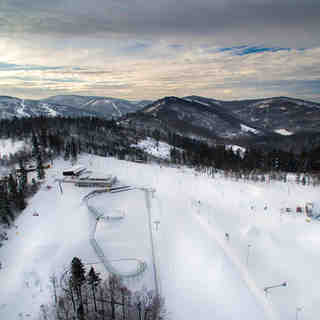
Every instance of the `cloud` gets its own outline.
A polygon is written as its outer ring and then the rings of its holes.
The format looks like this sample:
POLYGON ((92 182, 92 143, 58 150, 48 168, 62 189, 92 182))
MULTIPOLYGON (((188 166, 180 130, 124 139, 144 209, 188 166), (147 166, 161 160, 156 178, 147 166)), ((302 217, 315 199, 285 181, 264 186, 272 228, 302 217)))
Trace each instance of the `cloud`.
POLYGON ((1 63, 0 61, 0 71, 43 71, 56 70, 63 69, 63 67, 59 66, 52 67, 48 66, 27 65, 21 65, 9 63, 1 63))
POLYGON ((185 95, 194 94, 225 99, 247 98, 270 95, 290 95, 320 99, 317 87, 320 69, 319 27, 320 3, 314 0, 242 0, 181 0, 177 1, 167 0, 59 0, 1 0, 0 5, 0 50, 1 54, 0 71, 1 88, 8 93, 23 93, 30 97, 43 97, 58 93, 75 93, 104 95, 135 99, 154 99, 167 95, 185 95))
MULTIPOLYGON (((245 48, 233 48, 229 50, 222 50, 214 46, 207 44, 203 48, 188 46, 184 43, 178 51, 171 43, 162 42, 149 45, 147 55, 142 53, 138 58, 134 55, 117 57, 112 55, 106 59, 103 51, 97 51, 94 55, 94 65, 71 65, 61 66, 24 68, 16 63, 11 65, 11 70, 3 70, 0 75, 0 81, 21 89, 23 85, 28 86, 30 90, 29 97, 38 94, 42 87, 41 97, 45 97, 59 93, 73 93, 77 94, 110 96, 134 99, 154 99, 170 95, 184 96, 192 94, 207 96, 226 100, 230 99, 253 98, 282 95, 299 97, 319 101, 320 97, 318 91, 320 68, 319 62, 320 54, 320 48, 301 50, 266 50, 256 53, 241 55, 234 54, 234 50, 241 50, 245 48)), ((74 61, 83 61, 76 57, 74 61)))
POLYGON ((172 37, 189 37, 200 36, 215 37, 217 41, 234 44, 236 42, 255 43, 263 38, 265 42, 285 45, 290 47, 299 42, 301 46, 309 47, 318 43, 318 33, 320 10, 320 3, 316 0, 280 0, 276 1, 270 0, 182 0, 178 1, 164 0, 126 0, 120 1, 88 0, 60 0, 56 1, 46 0, 34 0, 24 1, 2 0, 0 18, 1 32, 5 34, 12 33, 24 33, 52 35, 69 37, 98 34, 103 35, 110 33, 118 35, 172 37))

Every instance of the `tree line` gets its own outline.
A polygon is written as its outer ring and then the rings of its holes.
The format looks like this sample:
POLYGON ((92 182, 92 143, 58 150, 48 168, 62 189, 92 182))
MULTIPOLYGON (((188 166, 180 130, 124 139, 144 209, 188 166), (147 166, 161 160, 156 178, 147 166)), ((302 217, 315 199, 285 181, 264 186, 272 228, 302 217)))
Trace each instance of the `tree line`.
POLYGON ((271 173, 279 177, 281 172, 291 172, 301 174, 320 172, 320 146, 314 146, 312 150, 299 152, 276 150, 268 150, 247 146, 244 152, 240 150, 236 151, 222 144, 214 144, 178 135, 169 131, 165 133, 156 129, 148 129, 133 127, 124 123, 120 124, 115 121, 92 117, 71 118, 65 117, 37 117, 33 118, 15 118, 0 121, 0 138, 25 141, 25 145, 31 145, 31 148, 22 150, 13 155, 8 160, 0 159, 1 165, 11 165, 15 170, 18 166, 19 172, 14 170, 6 177, 0 180, 0 222, 8 224, 13 221, 15 214, 25 208, 27 199, 37 188, 45 176, 44 166, 57 157, 62 157, 72 163, 76 162, 79 154, 84 152, 106 157, 113 156, 122 159, 130 160, 167 162, 169 164, 185 165, 193 167, 199 171, 210 172, 212 176, 216 170, 223 170, 229 172, 229 176, 250 176, 255 177, 259 174, 271 173), (153 137, 157 142, 164 141, 171 145, 170 160, 159 160, 134 146, 138 141, 147 137, 153 137), (32 162, 38 174, 36 180, 28 181, 28 163, 32 162))
POLYGON ((223 144, 214 144, 186 137, 169 132, 164 135, 158 130, 153 130, 146 133, 157 141, 161 140, 166 142, 172 146, 171 151, 171 162, 183 165, 188 165, 196 167, 211 167, 223 170, 230 170, 239 172, 258 171, 265 173, 272 172, 290 172, 295 173, 320 172, 320 146, 314 148, 308 151, 304 150, 301 152, 287 151, 276 149, 271 150, 262 148, 246 146, 242 152, 240 147, 237 151, 234 151, 231 145, 227 146, 223 144))
POLYGON ((41 305, 41 320, 69 320, 73 319, 84 320, 116 319, 123 320, 157 320, 164 319, 166 315, 163 299, 156 295, 154 291, 148 291, 144 289, 140 291, 134 292, 128 289, 121 279, 115 275, 110 275, 107 279, 103 280, 98 272, 91 266, 88 272, 80 258, 74 257, 71 262, 70 266, 59 280, 56 276, 52 276, 50 280, 53 293, 53 302, 48 305, 41 305))

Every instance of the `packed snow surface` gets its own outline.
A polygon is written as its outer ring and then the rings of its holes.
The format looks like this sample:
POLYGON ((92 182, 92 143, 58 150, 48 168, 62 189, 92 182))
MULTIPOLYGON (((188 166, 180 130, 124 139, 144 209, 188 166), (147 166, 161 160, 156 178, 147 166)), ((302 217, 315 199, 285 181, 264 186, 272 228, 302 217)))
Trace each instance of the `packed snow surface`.
POLYGON ((278 129, 274 131, 279 134, 289 136, 287 135, 291 135, 294 134, 286 129, 278 129))
POLYGON ((226 149, 228 150, 232 150, 235 153, 239 152, 241 157, 243 157, 246 151, 247 150, 243 147, 236 145, 226 145, 226 149))
POLYGON ((248 132, 256 134, 260 133, 259 132, 259 131, 255 129, 250 127, 243 124, 240 124, 241 128, 242 131, 244 132, 248 132))
MULTIPOLYGON (((123 185, 155 189, 151 202, 151 223, 160 292, 165 299, 168 318, 176 320, 213 319, 225 320, 236 319, 254 320, 261 319, 293 320, 299 307, 299 319, 317 320, 320 313, 319 296, 320 280, 317 276, 320 265, 319 253, 320 237, 319 222, 312 220, 308 223, 304 212, 297 212, 296 207, 318 200, 319 188, 298 185, 293 182, 268 182, 235 181, 216 174, 214 179, 184 167, 178 168, 161 167, 155 164, 139 164, 108 158, 84 156, 78 161, 90 170, 115 175, 123 185), (289 285, 268 290, 265 296, 264 288, 285 282, 289 285)), ((8 231, 9 238, 0 249, 0 260, 3 266, 0 272, 0 319, 36 319, 40 304, 52 301, 49 278, 54 272, 59 278, 74 256, 80 257, 84 263, 95 263, 98 271, 106 275, 89 242, 92 225, 92 217, 81 199, 93 189, 79 188, 70 183, 62 184, 63 194, 54 182, 56 178, 61 178, 62 171, 71 165, 62 160, 56 160, 52 168, 46 171, 46 180, 37 194, 30 200, 28 206, 15 222, 15 226, 8 231), (36 211, 40 216, 32 215, 36 211)), ((105 219, 98 224, 96 235, 104 253, 120 271, 129 271, 135 268, 135 258, 148 262, 147 271, 137 278, 126 283, 133 290, 145 287, 154 288, 154 280, 145 199, 139 189, 113 194, 103 194, 89 201, 106 216, 123 212, 124 218, 113 223, 105 219)))
POLYGON ((26 144, 22 141, 14 141, 10 139, 0 139, 0 158, 4 156, 9 156, 10 154, 14 154, 22 149, 25 145, 26 144))
POLYGON ((168 144, 164 142, 158 141, 152 138, 148 137, 147 139, 141 140, 136 144, 131 146, 136 147, 156 157, 163 159, 169 159, 170 157, 170 150, 172 147, 168 144))

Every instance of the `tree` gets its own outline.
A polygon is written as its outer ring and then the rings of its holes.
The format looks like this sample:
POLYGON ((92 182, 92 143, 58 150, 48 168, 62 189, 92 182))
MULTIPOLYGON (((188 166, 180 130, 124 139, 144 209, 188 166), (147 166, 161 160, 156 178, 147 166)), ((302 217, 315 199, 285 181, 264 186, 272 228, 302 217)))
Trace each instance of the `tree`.
POLYGON ((117 299, 121 293, 121 290, 122 286, 120 278, 115 275, 111 275, 108 280, 109 288, 110 299, 111 315, 111 319, 115 319, 116 315, 116 305, 121 303, 117 301, 117 299))
POLYGON ((10 199, 13 203, 17 198, 18 190, 17 182, 15 178, 14 178, 12 174, 10 174, 8 180, 8 189, 10 197, 10 199))
POLYGON ((41 154, 39 153, 37 157, 37 176, 39 180, 41 180, 45 178, 45 172, 43 167, 43 163, 41 154))
POLYGON ((85 268, 82 262, 78 257, 74 257, 72 260, 71 265, 71 276, 70 281, 71 287, 75 290, 77 297, 79 301, 79 308, 78 306, 79 317, 82 319, 84 316, 84 312, 82 296, 82 287, 84 284, 86 280, 85 275, 85 268))
POLYGON ((27 172, 24 166, 24 163, 22 159, 19 159, 20 178, 19 181, 19 190, 25 191, 28 181, 27 172))
POLYGON ((50 307, 44 306, 46 312, 42 314, 45 320, 45 315, 49 315, 51 309, 50 319, 55 320, 94 320, 116 319, 121 320, 156 320, 165 319, 166 316, 164 306, 164 302, 162 298, 156 295, 155 291, 149 291, 145 288, 138 292, 133 293, 124 285, 119 277, 115 275, 111 275, 102 282, 99 275, 92 267, 84 279, 85 269, 83 264, 79 258, 73 257, 71 264, 71 268, 65 272, 61 278, 60 282, 62 290, 56 290, 57 282, 57 278, 53 275, 51 278, 51 284, 53 288, 54 300, 50 307), (90 291, 90 287, 93 294, 88 294, 90 291), (81 295, 81 287, 83 292, 81 295), (94 310, 92 307, 94 303, 94 310))
POLYGON ((65 146, 64 160, 69 160, 71 151, 71 147, 70 142, 67 142, 65 145, 65 146))
POLYGON ((32 154, 34 158, 38 158, 37 157, 40 152, 38 140, 36 135, 34 131, 32 131, 32 154))
POLYGON ((12 211, 12 209, 10 205, 8 191, 7 182, 5 181, 1 181, 0 186, 0 216, 1 222, 6 223, 9 227, 10 225, 10 219, 12 220, 14 219, 14 215, 12 211))
POLYGON ((38 139, 34 131, 32 134, 32 152, 33 156, 36 160, 37 174, 39 180, 40 180, 44 179, 45 175, 45 172, 43 166, 43 161, 41 153, 38 139))
POLYGON ((95 312, 97 312, 96 295, 96 289, 99 284, 100 284, 101 280, 101 279, 98 272, 97 274, 92 266, 87 276, 87 282, 91 288, 92 292, 92 294, 94 302, 95 312))
POLYGON ((73 137, 70 144, 70 150, 71 160, 72 164, 75 164, 77 160, 78 154, 77 145, 73 137))

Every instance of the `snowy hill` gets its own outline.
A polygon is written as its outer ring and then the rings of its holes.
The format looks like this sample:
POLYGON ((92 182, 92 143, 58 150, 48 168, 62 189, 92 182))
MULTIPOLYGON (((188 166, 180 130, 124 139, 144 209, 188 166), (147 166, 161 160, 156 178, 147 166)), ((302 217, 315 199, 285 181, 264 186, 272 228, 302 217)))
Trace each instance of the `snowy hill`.
POLYGON ((237 118, 250 124, 255 127, 258 127, 281 134, 286 135, 294 134, 305 131, 312 132, 319 132, 320 116, 320 104, 318 103, 287 97, 276 97, 251 100, 227 101, 222 101, 208 98, 193 96, 184 98, 190 100, 205 103, 208 105, 218 106, 229 111, 237 118))
POLYGON ((288 151, 293 149, 298 152, 311 146, 319 140, 320 104, 286 97, 277 97, 265 99, 230 101, 225 101, 195 96, 191 96, 183 98, 171 97, 166 97, 153 102, 144 100, 140 101, 135 101, 106 97, 67 95, 60 95, 41 100, 26 100, 4 96, 0 96, 0 119, 4 119, 16 117, 55 116, 75 117, 88 116, 100 117, 107 119, 118 119, 122 124, 127 125, 137 132, 151 131, 158 130, 165 137, 169 132, 195 139, 207 141, 211 143, 236 144, 246 147, 256 147, 270 150, 276 148, 288 151))
POLYGON ((66 95, 62 95, 60 96, 55 96, 42 100, 43 102, 60 104, 72 107, 77 108, 82 111, 93 112, 100 116, 107 118, 117 118, 122 116, 128 113, 134 112, 139 110, 146 105, 151 102, 146 100, 138 101, 131 101, 122 99, 107 97, 86 96, 66 95))
POLYGON ((130 112, 134 112, 145 106, 150 101, 130 101, 119 99, 100 97, 93 97, 66 95, 62 95, 40 100, 26 100, 12 97, 0 96, 0 119, 4 119, 16 117, 54 116, 76 117, 85 116, 92 116, 101 117, 109 119, 113 118, 117 118, 130 112))
POLYGON ((320 118, 320 104, 292 98, 280 97, 265 99, 230 101, 225 101, 195 96, 189 96, 184 98, 170 97, 165 97, 150 104, 137 113, 130 114, 125 121, 129 122, 131 127, 138 129, 158 130, 164 135, 169 131, 180 135, 199 140, 205 140, 211 143, 235 144, 266 149, 280 148, 286 151, 292 149, 298 151, 308 146, 307 140, 318 141, 320 118))
POLYGON ((138 128, 155 128, 163 132, 169 131, 192 138, 214 140, 246 138, 259 138, 266 135, 272 135, 272 132, 267 132, 263 129, 252 126, 244 121, 240 120, 230 112, 224 108, 216 104, 209 104, 198 100, 182 99, 175 97, 166 97, 152 103, 144 108, 139 112, 128 116, 131 126, 135 126, 138 128))
POLYGON ((138 289, 142 287, 155 288, 155 278, 159 283, 159 290, 166 300, 166 306, 170 319, 268 319, 292 320, 298 311, 302 319, 316 320, 319 314, 318 293, 320 282, 316 272, 320 267, 318 252, 320 242, 319 223, 315 221, 306 222, 305 212, 296 212, 296 208, 318 199, 319 190, 311 186, 296 185, 294 181, 269 183, 265 182, 235 181, 224 177, 219 172, 213 179, 187 168, 160 167, 155 164, 134 163, 108 158, 84 155, 78 161, 97 175, 111 174, 117 176, 120 184, 133 186, 135 189, 117 193, 105 193, 90 199, 90 205, 100 212, 103 218, 97 225, 83 199, 93 188, 79 188, 70 183, 62 184, 63 194, 55 181, 70 164, 62 160, 56 160, 52 168, 47 170, 47 177, 41 189, 31 200, 8 234, 9 238, 0 249, 0 257, 3 267, 0 271, 0 319, 36 319, 40 305, 53 300, 48 278, 55 273, 59 278, 74 256, 78 256, 86 263, 94 263, 99 272, 106 276, 106 270, 99 260, 89 241, 93 226, 96 226, 96 240, 105 256, 116 270, 127 272, 133 269, 135 259, 146 262, 148 268, 140 276, 125 282, 131 289, 138 289), (280 284, 287 281, 288 286, 270 289, 265 296, 264 288, 280 284), (155 190, 148 199, 142 188, 151 188, 155 190), (122 216, 120 220, 112 220, 113 215, 122 216), (154 246, 154 258, 152 254, 152 242, 154 246), (148 217, 148 202, 151 209, 148 217), (32 215, 36 211, 40 216, 32 215))

